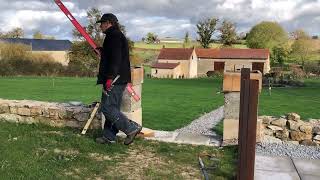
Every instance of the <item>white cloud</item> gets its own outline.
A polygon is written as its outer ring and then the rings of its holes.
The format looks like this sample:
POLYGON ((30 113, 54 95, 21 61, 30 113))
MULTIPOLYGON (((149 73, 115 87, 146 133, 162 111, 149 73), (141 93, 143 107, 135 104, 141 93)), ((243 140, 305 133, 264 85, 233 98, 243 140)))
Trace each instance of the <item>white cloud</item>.
MULTIPOLYGON (((265 20, 277 21, 283 25, 289 32, 299 28, 303 28, 311 34, 320 34, 320 28, 319 24, 320 14, 320 0, 155 0, 153 1, 147 0, 68 0, 63 0, 64 3, 78 20, 85 26, 86 20, 86 11, 92 7, 96 7, 102 10, 102 12, 111 12, 116 14, 121 22, 126 26, 128 36, 134 39, 139 39, 149 32, 154 32, 160 36, 168 36, 183 37, 187 30, 194 38, 196 35, 195 25, 199 19, 206 17, 217 17, 221 19, 225 18, 234 22, 238 25, 238 32, 247 31, 254 25, 265 20)), ((29 37, 32 33, 31 29, 38 28, 44 33, 50 33, 58 38, 71 38, 72 25, 55 4, 52 0, 11 0, 10 2, 6 0, 0 0, 0 31, 7 31, 14 27, 19 26, 24 28, 29 37)))

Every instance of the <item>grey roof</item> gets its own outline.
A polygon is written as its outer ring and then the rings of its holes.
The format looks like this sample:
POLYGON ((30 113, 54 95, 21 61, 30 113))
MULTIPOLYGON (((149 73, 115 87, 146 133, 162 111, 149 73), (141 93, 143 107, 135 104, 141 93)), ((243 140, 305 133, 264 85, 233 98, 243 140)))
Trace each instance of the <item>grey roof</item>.
POLYGON ((66 51, 70 50, 72 43, 68 40, 57 40, 39 39, 33 39, 15 38, 0 38, 0 42, 13 43, 19 43, 31 46, 32 47, 32 51, 66 51))

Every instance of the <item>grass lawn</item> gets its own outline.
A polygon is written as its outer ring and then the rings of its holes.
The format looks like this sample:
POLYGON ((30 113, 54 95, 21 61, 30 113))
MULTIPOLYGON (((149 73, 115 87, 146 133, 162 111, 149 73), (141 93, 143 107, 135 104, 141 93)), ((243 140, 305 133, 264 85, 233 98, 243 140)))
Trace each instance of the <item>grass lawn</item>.
MULTIPOLYGON (((142 102, 143 112, 143 120, 144 126, 155 129, 164 130, 173 130, 184 126, 203 114, 219 107, 224 104, 223 94, 217 94, 221 87, 222 83, 221 79, 208 78, 206 79, 177 80, 167 79, 145 79, 143 86, 142 102)), ((9 99, 30 99, 44 101, 49 101, 66 102, 74 100, 90 103, 100 99, 100 87, 95 85, 95 78, 57 78, 35 77, 2 77, 0 80, 0 98, 9 99)), ((320 87, 320 79, 306 79, 306 87, 298 88, 273 88, 271 97, 265 88, 260 95, 259 110, 259 115, 272 115, 277 116, 284 115, 290 112, 296 112, 301 115, 303 119, 313 118, 320 119, 320 95, 319 91, 320 87)))
POLYGON ((259 115, 272 115, 277 116, 284 115, 290 112, 295 112, 301 115, 302 119, 306 120, 309 118, 313 118, 320 119, 320 79, 305 79, 306 87, 294 88, 273 88, 270 97, 267 89, 263 89, 263 90, 260 96, 260 100, 259 115))
POLYGON ((212 179, 233 179, 235 175, 235 168, 236 148, 232 147, 220 149, 213 147, 178 145, 138 139, 130 146, 123 145, 121 138, 119 143, 112 145, 102 145, 94 143, 94 139, 99 132, 90 130, 86 136, 80 136, 77 131, 66 128, 56 128, 39 125, 27 125, 6 123, 0 122, 0 150, 1 154, 0 159, 0 179, 128 179, 202 179, 202 177, 197 158, 199 154, 208 154, 220 159, 220 163, 218 167, 214 172, 210 171, 210 175, 212 179))
MULTIPOLYGON (((146 79, 143 85, 142 105, 143 109, 143 122, 145 127, 163 130, 173 130, 182 127, 201 115, 223 105, 223 95, 215 93, 220 90, 221 83, 221 79, 177 80, 168 80, 146 79)), ((64 78, 28 77, 2 77, 0 80, 0 98, 9 99, 30 99, 44 101, 66 102, 74 100, 81 101, 85 103, 90 103, 100 99, 100 87, 95 85, 95 78, 64 78)))

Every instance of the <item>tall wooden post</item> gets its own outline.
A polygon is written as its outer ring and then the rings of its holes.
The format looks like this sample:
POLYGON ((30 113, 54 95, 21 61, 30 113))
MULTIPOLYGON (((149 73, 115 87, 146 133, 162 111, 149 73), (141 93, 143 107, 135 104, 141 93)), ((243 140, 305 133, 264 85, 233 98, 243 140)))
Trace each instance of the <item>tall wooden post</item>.
POLYGON ((250 80, 250 69, 244 67, 241 71, 241 80, 240 101, 239 124, 239 158, 237 180, 254 180, 255 153, 256 137, 257 115, 258 105, 259 81, 257 80, 250 80))

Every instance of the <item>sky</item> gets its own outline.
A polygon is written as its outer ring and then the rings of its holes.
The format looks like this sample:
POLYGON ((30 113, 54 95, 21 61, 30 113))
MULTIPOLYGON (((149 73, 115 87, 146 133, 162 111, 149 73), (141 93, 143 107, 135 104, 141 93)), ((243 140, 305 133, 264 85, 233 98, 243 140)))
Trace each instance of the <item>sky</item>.
MULTIPOLYGON (((262 21, 274 21, 278 22, 284 27, 286 31, 291 32, 297 29, 303 29, 311 35, 320 35, 320 0, 61 0, 63 2, 78 21, 84 26, 86 25, 86 11, 94 7, 99 9, 104 13, 114 13, 122 24, 126 27, 127 36, 136 41, 139 40, 149 32, 153 32, 161 38, 168 37, 183 38, 188 31, 192 38, 196 38, 196 25, 199 20, 212 17, 229 20, 235 23, 237 28, 237 33, 248 32, 255 25, 262 21)), ((73 40, 72 35, 73 26, 52 0, 0 0, 0 32, 6 32, 16 27, 20 27, 24 29, 26 37, 31 38, 33 33, 38 30, 47 35, 54 36, 58 39, 66 39, 73 40)))

